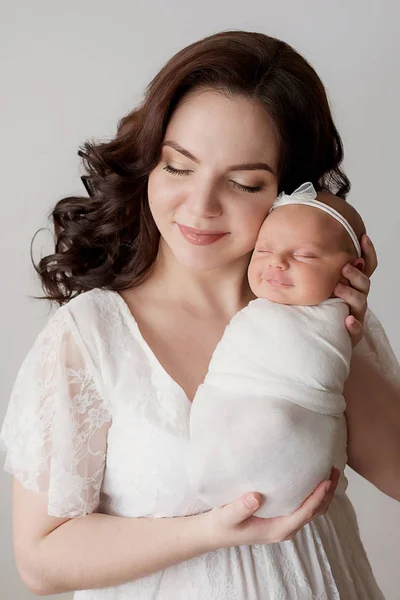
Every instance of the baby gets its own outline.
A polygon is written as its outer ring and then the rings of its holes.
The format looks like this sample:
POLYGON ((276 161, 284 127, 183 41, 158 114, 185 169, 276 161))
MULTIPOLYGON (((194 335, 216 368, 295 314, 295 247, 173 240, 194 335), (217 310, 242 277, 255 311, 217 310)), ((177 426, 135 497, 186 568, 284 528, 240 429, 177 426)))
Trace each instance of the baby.
POLYGON ((249 283, 257 299, 252 301, 232 319, 214 353, 204 382, 199 388, 193 401, 190 418, 191 439, 187 466, 190 480, 202 499, 210 506, 221 506, 250 491, 258 491, 265 500, 255 515, 266 518, 289 514, 297 509, 322 480, 328 479, 335 460, 335 449, 341 441, 345 406, 343 388, 349 372, 352 349, 351 340, 344 323, 349 311, 347 304, 332 294, 338 281, 346 282, 341 275, 342 267, 348 262, 360 269, 364 267, 359 240, 365 232, 364 224, 355 209, 340 198, 328 196, 327 202, 320 202, 312 185, 307 182, 290 195, 279 194, 260 230, 248 271, 249 283))

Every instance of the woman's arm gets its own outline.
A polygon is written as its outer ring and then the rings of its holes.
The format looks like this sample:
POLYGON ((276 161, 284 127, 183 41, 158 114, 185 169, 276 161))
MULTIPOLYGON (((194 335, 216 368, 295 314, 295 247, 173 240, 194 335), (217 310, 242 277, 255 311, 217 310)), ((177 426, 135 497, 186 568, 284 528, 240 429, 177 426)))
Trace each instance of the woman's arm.
POLYGON ((13 531, 15 558, 21 578, 26 586, 36 595, 57 594, 80 589, 101 588, 123 584, 201 554, 212 549, 204 520, 207 513, 186 517, 158 519, 146 518, 126 518, 97 513, 71 519, 51 517, 47 513, 47 494, 26 489, 14 478, 13 503, 13 531))
POLYGON ((290 539, 307 523, 316 517, 326 513, 335 492, 340 474, 339 469, 332 469, 330 481, 323 481, 293 514, 269 519, 263 519, 252 516, 259 508, 261 501, 260 494, 248 493, 227 505, 197 515, 171 518, 132 518, 93 513, 84 517, 58 518, 47 515, 48 494, 25 489, 18 481, 14 479, 13 510, 13 526, 15 557, 21 577, 27 587, 37 595, 55 594, 82 589, 102 588, 119 585, 142 577, 215 549, 232 546, 277 543, 290 539))
POLYGON ((386 494, 400 502, 400 391, 390 379, 382 374, 378 366, 360 353, 354 351, 352 360, 350 374, 345 386, 344 393, 347 404, 346 414, 348 429, 348 465, 386 494))
MULTIPOLYGON (((348 429, 348 465, 388 495, 400 501, 400 385, 399 368, 388 342, 383 350, 382 363, 396 363, 396 375, 393 379, 382 372, 386 364, 380 365, 379 351, 372 336, 366 343, 371 346, 371 361, 356 348, 353 353, 350 374, 345 386, 344 393, 347 404, 346 414, 348 429)), ((364 234, 361 243, 365 264, 364 273, 349 265, 342 270, 343 276, 348 279, 349 285, 339 285, 335 291, 336 295, 346 301, 350 308, 350 315, 345 322, 355 347, 360 342, 364 333, 363 323, 367 310, 367 298, 370 287, 369 278, 377 268, 377 258, 375 249, 370 239, 364 234)), ((384 337, 384 330, 374 332, 379 336, 384 337)))

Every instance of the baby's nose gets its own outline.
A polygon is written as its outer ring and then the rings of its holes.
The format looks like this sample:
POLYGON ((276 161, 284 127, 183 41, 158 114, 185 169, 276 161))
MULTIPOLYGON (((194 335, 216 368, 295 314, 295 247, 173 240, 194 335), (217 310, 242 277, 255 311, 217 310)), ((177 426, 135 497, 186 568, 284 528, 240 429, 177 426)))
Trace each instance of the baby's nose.
POLYGON ((283 270, 281 269, 287 268, 288 264, 286 259, 281 255, 277 254, 279 253, 273 253, 269 258, 269 264, 272 268, 273 267, 283 270))

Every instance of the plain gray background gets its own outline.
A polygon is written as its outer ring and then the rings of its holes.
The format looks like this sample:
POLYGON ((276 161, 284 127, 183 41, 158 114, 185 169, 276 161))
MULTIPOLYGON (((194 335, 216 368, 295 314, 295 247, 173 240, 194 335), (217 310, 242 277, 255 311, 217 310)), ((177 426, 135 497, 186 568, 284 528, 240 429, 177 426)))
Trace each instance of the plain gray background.
MULTIPOLYGON (((46 223, 46 215, 54 203, 64 195, 84 193, 79 177, 78 147, 87 137, 106 138, 114 134, 117 121, 137 103, 146 85, 171 55, 182 47, 206 35, 231 28, 259 31, 284 39, 308 58, 324 81, 345 147, 345 166, 353 185, 349 199, 362 214, 379 255, 380 265, 373 277, 370 305, 384 324, 397 356, 400 356, 400 321, 396 312, 400 290, 397 241, 400 224, 399 190, 399 58, 400 51, 399 8, 395 1, 337 0, 329 2, 321 0, 254 0, 150 1, 101 0, 58 2, 54 0, 16 1, 1 4, 0 31, 1 57, 1 108, 0 112, 2 189, 1 282, 1 362, 2 366, 0 416, 2 420, 15 374, 48 313, 48 305, 28 298, 40 290, 30 263, 29 248, 32 234, 46 223)), ((397 565, 400 554, 400 506, 349 469, 349 495, 357 511, 362 537, 378 580, 388 600, 400 599, 400 573, 397 565)), ((11 477, 0 472, 1 596, 4 600, 27 600, 34 597, 20 583, 14 566, 11 539, 11 477)), ((36 239, 35 257, 49 248, 52 235, 43 233, 36 239)))

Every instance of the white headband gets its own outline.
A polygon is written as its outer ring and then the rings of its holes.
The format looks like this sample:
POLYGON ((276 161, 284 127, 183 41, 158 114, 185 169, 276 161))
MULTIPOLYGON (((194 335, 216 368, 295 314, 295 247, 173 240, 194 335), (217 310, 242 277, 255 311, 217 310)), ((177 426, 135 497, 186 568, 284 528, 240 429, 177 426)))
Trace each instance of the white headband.
POLYGON ((317 193, 311 182, 306 182, 296 189, 292 194, 288 195, 283 192, 280 193, 272 205, 269 213, 278 207, 293 204, 304 205, 317 208, 325 212, 338 221, 345 229, 349 235, 356 249, 358 257, 362 256, 360 243, 354 230, 350 224, 338 211, 322 202, 316 200, 317 193))

